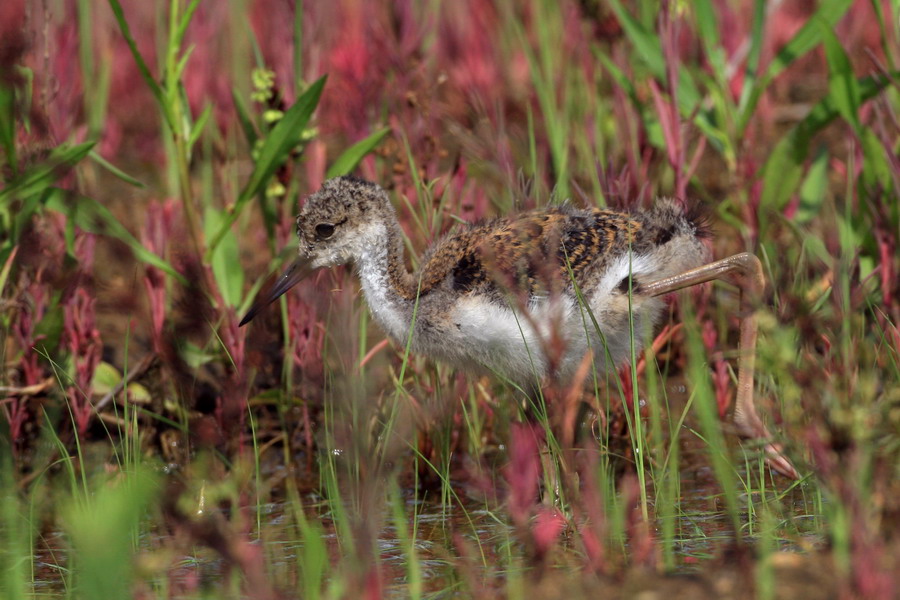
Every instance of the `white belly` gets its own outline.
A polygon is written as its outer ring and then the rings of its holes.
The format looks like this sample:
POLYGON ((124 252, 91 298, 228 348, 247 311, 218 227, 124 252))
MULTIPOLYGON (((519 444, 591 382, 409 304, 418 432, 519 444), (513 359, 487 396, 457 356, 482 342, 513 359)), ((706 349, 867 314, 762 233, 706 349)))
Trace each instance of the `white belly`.
MULTIPOLYGON (((573 374, 589 350, 593 350, 595 366, 602 372, 612 371, 629 358, 632 347, 631 328, 628 321, 627 297, 621 298, 625 305, 611 305, 610 298, 587 309, 568 297, 539 301, 522 310, 504 307, 478 297, 459 300, 451 314, 453 334, 447 337, 447 344, 435 353, 463 368, 483 367, 518 383, 533 382, 550 374, 564 379, 573 374), (556 364, 555 373, 548 373, 552 363, 556 364)), ((648 334, 646 317, 650 316, 650 326, 656 321, 655 314, 647 315, 646 310, 657 314, 662 304, 658 301, 651 301, 635 308, 634 333, 635 352, 640 351, 644 339, 648 334)))

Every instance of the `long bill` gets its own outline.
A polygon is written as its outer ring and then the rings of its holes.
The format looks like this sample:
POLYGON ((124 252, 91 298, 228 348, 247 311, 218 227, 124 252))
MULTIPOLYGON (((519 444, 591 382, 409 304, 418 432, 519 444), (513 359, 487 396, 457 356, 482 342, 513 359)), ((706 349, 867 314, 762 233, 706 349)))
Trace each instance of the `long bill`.
POLYGON ((276 281, 274 284, 266 293, 258 295, 254 303, 242 319, 238 326, 242 326, 249 322, 263 309, 273 302, 315 270, 310 264, 309 259, 302 257, 298 257, 285 271, 276 281))
POLYGON ((738 361, 738 380, 735 407, 732 419, 740 436, 751 439, 761 440, 770 466, 786 477, 796 479, 801 478, 790 460, 784 454, 781 444, 772 441, 772 437, 756 410, 754 399, 755 350, 757 339, 757 321, 755 307, 765 287, 762 265, 757 257, 748 253, 741 253, 668 278, 640 286, 641 293, 651 296, 659 296, 711 280, 729 278, 741 289, 742 316, 740 334, 740 353, 738 361))

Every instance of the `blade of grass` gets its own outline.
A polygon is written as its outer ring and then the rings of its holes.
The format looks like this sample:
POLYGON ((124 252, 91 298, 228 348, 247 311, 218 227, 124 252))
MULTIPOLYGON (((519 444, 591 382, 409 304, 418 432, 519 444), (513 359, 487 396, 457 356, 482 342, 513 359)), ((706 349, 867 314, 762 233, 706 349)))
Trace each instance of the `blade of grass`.
POLYGON ((142 182, 126 173, 105 159, 98 153, 93 150, 89 150, 88 157, 90 158, 115 176, 125 182, 133 186, 140 188, 144 188, 145 186, 142 182))
POLYGON ((204 258, 208 262, 217 245, 221 242, 227 231, 240 215, 248 201, 259 192, 271 176, 287 159, 291 151, 300 142, 300 135, 308 122, 319 101, 327 76, 323 76, 314 83, 310 87, 281 118, 266 138, 249 179, 235 203, 229 210, 224 221, 215 235, 211 238, 204 258))
POLYGON ((4 85, 0 85, 0 145, 2 145, 6 162, 10 169, 13 177, 16 177, 18 173, 18 164, 15 139, 17 127, 16 122, 16 110, 15 93, 13 89, 4 85))
POLYGON ((138 67, 141 75, 162 110, 164 118, 172 131, 177 131, 178 127, 168 105, 164 100, 163 90, 150 71, 149 67, 140 52, 125 18, 123 8, 118 0, 108 0, 120 30, 138 67))
POLYGON ((241 95, 236 88, 232 88, 232 97, 239 123, 250 148, 254 148, 258 137, 255 126, 245 103, 241 95))
POLYGON ((750 86, 750 91, 746 93, 742 92, 742 101, 739 105, 738 137, 743 136, 744 131, 750 120, 763 93, 775 78, 795 61, 819 45, 822 39, 822 22, 832 29, 851 6, 853 0, 830 0, 822 3, 818 9, 793 37, 776 55, 766 70, 765 74, 757 80, 751 77, 745 80, 745 89, 750 86))
POLYGON ((54 190, 47 202, 47 207, 69 216, 77 226, 88 232, 112 236, 126 244, 141 261, 161 269, 178 280, 181 284, 188 284, 187 280, 166 261, 144 247, 112 214, 108 209, 94 199, 84 196, 79 196, 75 202, 68 202, 64 199, 65 193, 61 190, 54 190))
POLYGON ((353 170, 366 155, 372 151, 391 130, 388 126, 375 132, 364 139, 356 143, 342 153, 329 168, 325 174, 328 179, 348 174, 353 170))
MULTIPOLYGON (((769 209, 780 210, 784 208, 802 178, 804 164, 810 150, 810 143, 814 135, 820 131, 840 115, 836 99, 830 94, 812 108, 807 116, 790 130, 777 144, 760 171, 760 177, 763 182, 761 205, 769 209)), ((864 102, 878 95, 890 83, 887 77, 869 77, 858 80, 860 102, 864 102)))
POLYGON ((54 149, 47 160, 26 171, 6 185, 0 192, 0 205, 15 198, 24 199, 45 189, 62 174, 61 173, 83 159, 88 154, 96 142, 87 142, 70 147, 65 145, 54 149))

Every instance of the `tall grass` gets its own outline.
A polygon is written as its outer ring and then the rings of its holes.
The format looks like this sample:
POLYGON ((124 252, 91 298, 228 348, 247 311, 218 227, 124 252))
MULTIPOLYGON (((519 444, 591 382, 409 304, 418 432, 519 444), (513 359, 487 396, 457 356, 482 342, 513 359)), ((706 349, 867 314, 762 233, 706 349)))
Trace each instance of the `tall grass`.
MULTIPOLYGON (((4 371, 0 383, 0 597, 244 597, 531 597, 555 589, 573 597, 630 594, 636 578, 649 589, 676 593, 686 580, 668 574, 690 571, 707 586, 736 590, 731 597, 776 597, 809 576, 849 597, 890 598, 897 581, 898 383, 900 379, 900 180, 897 71, 898 7, 886 3, 827 0, 808 10, 754 0, 735 3, 373 2, 140 3, 76 0, 29 11, 13 2, 0 6, 0 325, 4 371), (616 372, 598 355, 579 385, 548 385, 532 396, 495 377, 465 377, 410 352, 411 344, 385 345, 345 271, 319 275, 247 329, 236 322, 271 272, 292 255, 295 205, 325 178, 352 172, 382 183, 398 207, 413 267, 425 246, 459 222, 562 200, 637 209, 659 194, 695 198, 707 205, 716 230, 714 254, 755 251, 765 263, 770 289, 760 313, 757 396, 771 427, 805 477, 793 484, 770 473, 758 447, 736 444, 723 421, 733 395, 738 324, 729 286, 679 296, 671 311, 684 326, 630 334, 649 349, 616 372)), ((599 328, 585 313, 586 332, 599 328)))

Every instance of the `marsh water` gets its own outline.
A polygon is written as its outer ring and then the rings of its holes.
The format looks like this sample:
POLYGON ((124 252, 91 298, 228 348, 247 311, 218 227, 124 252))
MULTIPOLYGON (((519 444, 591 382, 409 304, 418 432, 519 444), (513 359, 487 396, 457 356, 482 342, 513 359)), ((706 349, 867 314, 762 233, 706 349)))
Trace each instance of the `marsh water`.
MULTIPOLYGON (((390 500, 387 486, 381 486, 382 502, 374 507, 349 494, 341 498, 343 515, 335 515, 335 506, 322 495, 321 473, 298 466, 307 462, 301 457, 292 471, 276 460, 261 463, 260 478, 275 483, 269 496, 275 500, 240 506, 252 539, 262 548, 272 577, 280 586, 297 581, 306 543, 297 532, 295 507, 284 495, 284 483, 290 478, 298 494, 306 518, 314 527, 327 553, 335 559, 347 551, 345 535, 370 545, 372 557, 380 567, 383 589, 389 597, 409 597, 410 561, 415 561, 416 584, 425 592, 442 596, 467 595, 459 578, 459 551, 464 546, 477 576, 495 582, 524 575, 525 568, 509 558, 521 554, 521 542, 501 499, 487 497, 465 475, 449 480, 450 494, 439 486, 403 485, 390 500), (406 531, 398 531, 397 514, 404 514, 406 531), (341 530, 341 519, 349 529, 341 530)), ((673 585, 669 577, 687 576, 681 583, 704 571, 705 564, 721 555, 736 542, 733 523, 724 507, 721 491, 705 453, 705 445, 694 432, 690 416, 683 426, 680 438, 680 496, 675 518, 675 535, 670 544, 676 567, 657 583, 664 590, 673 585)), ((801 538, 773 540, 780 550, 811 550, 826 541, 809 532, 822 531, 817 524, 822 508, 802 484, 794 485, 781 478, 774 481, 782 487, 766 491, 794 521, 790 529, 801 532, 801 538)), ((178 557, 163 552, 159 559, 171 563, 165 575, 169 582, 214 586, 230 570, 226 561, 210 548, 195 547, 178 557)), ((63 593, 66 588, 66 568, 69 558, 64 535, 57 530, 42 533, 33 572, 37 574, 33 589, 36 595, 63 593)), ((760 497, 740 496, 743 539, 758 537, 759 520, 750 514, 760 497)), ((138 541, 143 555, 152 557, 157 549, 173 547, 169 532, 146 531, 138 541)), ((197 513, 213 511, 225 519, 233 519, 234 507, 204 506, 202 481, 192 497, 197 513)), ((669 399, 674 410, 686 401, 686 387, 680 383, 669 386, 669 399)), ((559 547, 566 552, 581 552, 562 531, 559 547)), ((657 575, 634 568, 640 586, 657 575)), ((623 531, 619 541, 624 556, 631 554, 630 541, 623 531)), ((651 532, 659 554, 664 543, 660 529, 651 532)), ((803 572, 828 568, 805 562, 803 572)), ((656 512, 654 496, 647 497, 651 511, 656 512)), ((330 452, 340 457, 342 450, 332 448, 330 452)), ((177 468, 167 476, 178 478, 177 468)))

